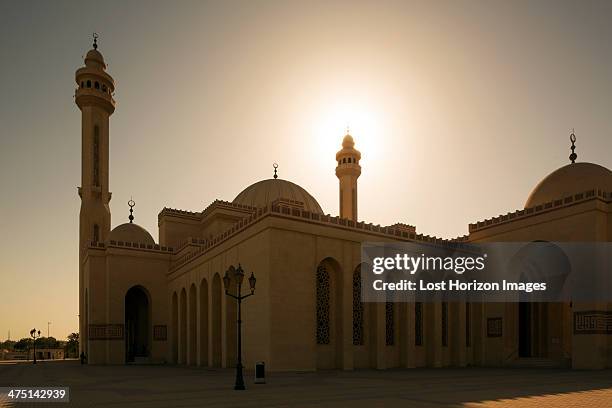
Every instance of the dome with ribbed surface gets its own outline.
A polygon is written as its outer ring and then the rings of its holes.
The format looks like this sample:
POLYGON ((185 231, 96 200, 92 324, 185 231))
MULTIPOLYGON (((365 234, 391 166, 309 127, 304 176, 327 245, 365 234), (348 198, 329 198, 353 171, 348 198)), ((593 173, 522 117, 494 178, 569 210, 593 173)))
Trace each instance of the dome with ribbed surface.
POLYGON ((304 204, 304 209, 313 213, 324 214, 316 199, 300 186, 287 180, 275 179, 267 179, 253 184, 242 191, 233 201, 233 203, 257 207, 264 207, 278 199, 283 198, 301 202, 304 204))
POLYGON ((612 172, 605 167, 596 164, 584 162, 569 164, 558 169, 547 176, 535 187, 526 201, 525 208, 533 207, 548 202, 578 193, 584 192, 590 189, 600 189, 608 192, 612 192, 612 172))
POLYGON ((109 240, 125 242, 150 244, 154 245, 155 243, 152 237, 145 229, 138 225, 133 223, 125 223, 116 227, 111 231, 109 236, 109 240))

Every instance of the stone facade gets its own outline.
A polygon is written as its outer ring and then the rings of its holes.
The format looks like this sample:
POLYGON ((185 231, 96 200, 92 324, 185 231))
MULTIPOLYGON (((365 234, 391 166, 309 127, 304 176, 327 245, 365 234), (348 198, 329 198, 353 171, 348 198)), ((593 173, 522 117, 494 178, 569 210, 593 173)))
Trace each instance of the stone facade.
MULTIPOLYGON (((391 242, 395 241, 441 243, 448 240, 416 234, 416 227, 399 223, 386 227, 357 220, 357 180, 362 170, 352 136, 346 135, 336 156, 341 216, 326 215, 312 195, 298 185, 276 178, 253 184, 231 201, 216 200, 203 210, 194 212, 164 208, 158 216, 159 236, 157 244, 148 232, 130 221, 110 230, 108 167, 108 121, 115 107, 112 94, 115 85, 97 48, 86 54, 85 67, 77 70, 76 102, 82 112, 82 168, 79 275, 81 351, 86 352, 89 364, 121 364, 132 362, 162 362, 215 367, 232 367, 236 360, 236 302, 225 294, 223 277, 229 266, 241 264, 248 276, 253 271, 257 278, 255 296, 248 298, 243 309, 243 359, 247 367, 264 360, 271 371, 408 367, 550 365, 595 368, 612 367, 612 308, 607 304, 541 303, 537 304, 431 303, 361 303, 360 248, 365 241, 391 242), (529 335, 520 340, 519 320, 528 319, 529 335)), ((558 192, 556 197, 511 213, 469 225, 469 235, 451 240, 466 242, 537 241, 609 241, 612 230, 611 171, 573 163, 563 176, 536 188, 530 197, 547 197, 558 192), (566 194, 567 185, 586 187, 566 194)))

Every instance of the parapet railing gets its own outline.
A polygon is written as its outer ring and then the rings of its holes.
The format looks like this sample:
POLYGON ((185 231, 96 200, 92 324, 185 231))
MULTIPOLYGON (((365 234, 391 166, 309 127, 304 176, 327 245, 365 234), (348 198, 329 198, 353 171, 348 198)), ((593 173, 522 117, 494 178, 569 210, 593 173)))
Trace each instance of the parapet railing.
POLYGON ((469 233, 481 230, 497 225, 545 212, 550 210, 568 206, 595 198, 599 198, 608 202, 612 200, 612 193, 597 189, 592 189, 584 192, 564 197, 538 205, 502 215, 474 223, 469 223, 469 233))
POLYGON ((335 216, 313 213, 302 209, 276 205, 272 205, 256 209, 253 213, 237 222, 229 229, 213 238, 208 240, 203 240, 192 238, 183 245, 193 244, 201 246, 193 251, 182 256, 174 261, 171 266, 170 271, 174 271, 198 256, 232 237, 252 224, 269 215, 279 216, 301 220, 361 232, 373 233, 395 239, 409 240, 438 244, 453 243, 454 241, 406 231, 402 224, 391 226, 385 226, 375 225, 371 223, 359 222, 335 216))
POLYGON ((163 208, 158 215, 158 219, 165 215, 174 215, 185 216, 196 219, 203 219, 211 212, 215 209, 221 208, 246 211, 247 212, 253 212, 258 208, 250 206, 216 199, 210 204, 201 212, 196 212, 166 207, 163 208))
POLYGON ((223 208, 232 209, 245 210, 248 212, 252 212, 258 209, 255 207, 249 206, 247 205, 239 204, 227 201, 221 200, 216 199, 208 206, 201 212, 202 217, 205 217, 216 208, 223 208))
POLYGON ((160 212, 158 215, 158 219, 165 215, 174 215, 187 216, 193 218, 198 218, 202 215, 201 214, 200 212, 195 212, 166 207, 164 207, 160 212))
POLYGON ((170 253, 174 253, 174 247, 161 246, 157 244, 153 244, 133 242, 129 242, 110 240, 107 245, 106 243, 93 241, 89 243, 89 248, 98 249, 104 249, 108 247, 119 247, 128 248, 141 249, 159 252, 170 253))

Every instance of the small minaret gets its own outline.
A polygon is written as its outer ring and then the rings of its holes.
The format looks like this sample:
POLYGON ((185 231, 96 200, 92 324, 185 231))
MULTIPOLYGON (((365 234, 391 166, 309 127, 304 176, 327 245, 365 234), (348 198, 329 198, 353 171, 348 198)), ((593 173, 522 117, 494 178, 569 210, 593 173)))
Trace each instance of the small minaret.
POLYGON ((342 143, 342 149, 336 153, 336 162, 337 160, 336 175, 339 180, 339 203, 340 217, 357 221, 358 217, 357 206, 357 180, 361 173, 361 167, 359 163, 361 158, 361 153, 354 148, 354 141, 347 128, 347 132, 342 143))

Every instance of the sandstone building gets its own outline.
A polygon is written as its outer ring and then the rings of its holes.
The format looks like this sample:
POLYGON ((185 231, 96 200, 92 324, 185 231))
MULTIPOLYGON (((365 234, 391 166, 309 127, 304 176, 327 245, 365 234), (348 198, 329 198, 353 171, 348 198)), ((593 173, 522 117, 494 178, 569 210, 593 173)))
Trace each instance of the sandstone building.
MULTIPOLYGON (((503 366, 532 361, 583 368, 612 367, 612 311, 607 304, 582 305, 565 303, 518 304, 414 303, 361 303, 360 244, 366 241, 397 241, 436 242, 440 239, 419 235, 413 226, 398 223, 390 226, 373 225, 358 219, 358 181, 361 157, 350 134, 344 137, 341 150, 336 153, 340 216, 327 215, 313 195, 297 184, 274 177, 248 186, 231 201, 216 200, 203 210, 191 211, 163 208, 158 216, 158 238, 131 221, 111 229, 109 163, 109 120, 115 109, 113 78, 107 73, 104 58, 95 45, 85 56, 85 66, 77 70, 75 101, 82 113, 82 165, 79 255, 79 296, 81 347, 91 364, 121 364, 133 362, 163 362, 216 367, 234 366, 236 359, 236 303, 224 293, 223 277, 229 266, 241 264, 248 274, 253 270, 257 278, 256 293, 243 308, 244 358, 247 368, 260 359, 272 370, 300 370, 482 365, 503 366)), ((612 236, 612 171, 592 163, 569 163, 546 176, 530 193, 523 209, 469 225, 469 235, 458 239, 467 242, 532 241, 609 241, 612 236)))

